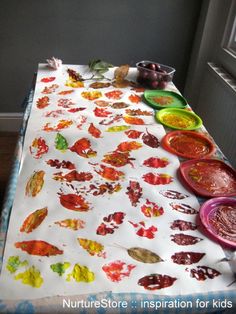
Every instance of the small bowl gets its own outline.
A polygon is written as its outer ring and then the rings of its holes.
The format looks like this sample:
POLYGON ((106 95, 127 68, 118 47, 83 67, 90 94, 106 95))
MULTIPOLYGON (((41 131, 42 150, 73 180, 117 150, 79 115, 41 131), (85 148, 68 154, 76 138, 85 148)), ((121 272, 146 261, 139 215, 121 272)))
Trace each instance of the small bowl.
POLYGON ((137 82, 141 85, 147 88, 152 89, 164 89, 167 85, 167 84, 173 80, 173 77, 176 70, 172 67, 155 62, 146 60, 144 60, 137 63, 136 64, 137 69, 138 71, 137 82))

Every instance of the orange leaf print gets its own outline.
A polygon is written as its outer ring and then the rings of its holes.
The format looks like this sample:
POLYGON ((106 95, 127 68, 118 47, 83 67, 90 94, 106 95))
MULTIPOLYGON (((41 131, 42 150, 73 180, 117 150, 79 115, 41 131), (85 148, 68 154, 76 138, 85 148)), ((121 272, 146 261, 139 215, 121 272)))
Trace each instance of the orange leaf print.
POLYGON ((122 91, 118 90, 115 90, 105 93, 105 96, 110 99, 114 99, 117 100, 121 99, 121 97, 123 93, 122 91))
POLYGON ((15 245, 16 248, 20 248, 21 250, 26 252, 31 255, 46 256, 52 256, 59 255, 63 254, 63 251, 57 248, 57 247, 46 242, 41 240, 32 240, 28 241, 16 242, 15 245))
POLYGON ((26 196, 30 196, 35 197, 41 190, 44 184, 44 178, 45 172, 41 170, 41 171, 34 172, 33 174, 28 181, 26 186, 25 193, 26 196))
POLYGON ((127 124, 138 125, 143 125, 145 124, 143 120, 143 119, 131 116, 126 116, 128 115, 124 116, 123 115, 123 119, 127 124))
POLYGON ((36 105, 38 109, 42 109, 48 106, 49 106, 49 98, 48 96, 44 96, 44 97, 38 99, 36 105))
POLYGON ((88 129, 88 131, 92 136, 96 138, 100 138, 101 137, 100 134, 101 136, 101 131, 92 124, 94 123, 91 123, 88 129))
POLYGON ((97 171, 96 169, 95 172, 96 172, 104 178, 108 180, 115 181, 119 180, 124 177, 124 173, 120 171, 118 171, 114 168, 110 167, 107 167, 103 165, 100 165, 101 169, 102 170, 97 171))
POLYGON ((39 209, 30 214, 24 221, 20 230, 22 232, 30 233, 31 232, 35 229, 40 225, 47 215, 48 212, 47 207, 43 207, 45 208, 39 209))
POLYGON ((139 103, 141 101, 141 97, 135 94, 131 94, 129 97, 129 100, 133 103, 139 103))
POLYGON ((132 142, 123 142, 119 144, 116 150, 116 151, 125 152, 129 152, 133 150, 136 150, 142 147, 142 144, 141 143, 134 141, 130 141, 132 142))

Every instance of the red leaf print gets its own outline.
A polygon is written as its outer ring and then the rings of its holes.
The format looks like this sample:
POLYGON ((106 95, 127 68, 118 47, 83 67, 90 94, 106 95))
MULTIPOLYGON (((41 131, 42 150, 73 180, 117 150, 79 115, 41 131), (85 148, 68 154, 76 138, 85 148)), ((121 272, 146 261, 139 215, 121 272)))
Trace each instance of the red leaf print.
POLYGON ((159 158, 155 157, 151 157, 147 159, 143 162, 144 167, 145 166, 155 168, 162 168, 166 167, 169 163, 168 159, 166 158, 159 158))
POLYGON ((123 116, 123 120, 128 124, 135 125, 144 125, 145 123, 143 119, 141 118, 134 117, 130 116, 123 116))
POLYGON ((93 195, 96 196, 105 194, 107 192, 108 194, 112 194, 121 190, 122 188, 120 184, 115 184, 106 182, 102 184, 101 184, 98 186, 96 186, 93 184, 90 185, 90 190, 87 192, 90 192, 94 190, 93 195))
POLYGON ((69 161, 65 161, 64 159, 61 163, 58 159, 51 159, 45 162, 52 167, 54 167, 58 169, 63 168, 71 170, 75 169, 75 165, 69 161))
POLYGON ((119 144, 116 150, 116 151, 125 152, 129 152, 133 150, 136 150, 142 147, 142 144, 141 143, 134 141, 130 141, 132 142, 123 142, 119 144))
POLYGON ((159 141, 153 134, 149 133, 147 129, 146 130, 147 134, 143 134, 142 139, 144 144, 145 144, 153 148, 158 148, 160 145, 159 141))
POLYGON ((87 108, 79 107, 77 108, 72 108, 67 110, 68 112, 73 113, 85 110, 87 108))
POLYGON ((55 173, 53 178, 54 180, 70 182, 75 181, 81 182, 90 181, 93 177, 93 175, 91 173, 87 172, 79 172, 79 174, 76 170, 72 170, 72 171, 66 174, 61 173, 63 172, 55 173))
POLYGON ((59 194, 60 196, 60 202, 62 206, 70 210, 79 211, 88 211, 89 209, 89 205, 84 199, 81 195, 71 194, 59 194))
POLYGON ((108 111, 104 108, 100 108, 96 107, 93 111, 96 117, 107 117, 113 113, 109 111, 108 111))
POLYGON ((164 214, 164 210, 163 207, 158 206, 156 203, 152 202, 150 202, 147 198, 146 203, 146 204, 141 207, 141 210, 143 214, 147 217, 156 217, 160 216, 164 214))
POLYGON ((170 228, 173 230, 178 230, 182 231, 191 230, 195 230, 197 229, 197 225, 191 222, 182 220, 176 220, 171 224, 170 228))
POLYGON ((124 173, 115 169, 111 167, 107 167, 103 165, 100 165, 101 169, 102 170, 95 170, 95 172, 96 172, 104 178, 108 180, 115 181, 119 180, 124 177, 124 173))
POLYGON ((169 190, 162 190, 164 191, 159 191, 159 193, 165 197, 172 199, 183 199, 189 197, 188 195, 181 193, 177 191, 169 190))
POLYGON ((212 268, 205 266, 197 266, 196 269, 186 269, 186 271, 190 271, 190 275, 193 279, 194 278, 199 281, 205 281, 207 279, 213 279, 221 274, 220 272, 212 268))
POLYGON ((129 277, 131 272, 136 266, 131 264, 127 264, 119 260, 112 262, 103 266, 102 269, 106 274, 107 278, 113 282, 119 282, 125 277, 129 277))
POLYGON ((131 94, 129 97, 129 100, 133 103, 139 103, 141 101, 141 97, 135 94, 131 94))
POLYGON ((121 99, 121 97, 123 93, 122 91, 118 90, 115 90, 105 93, 105 96, 110 99, 114 99, 117 100, 121 99))
POLYGON ((171 256, 172 261, 177 264, 184 265, 188 265, 199 262, 204 256, 205 254, 206 253, 188 252, 178 252, 171 256))
POLYGON ((171 241, 172 241, 179 245, 192 245, 197 243, 203 240, 202 238, 196 237, 189 235, 183 234, 179 233, 181 234, 177 234, 171 235, 171 241))
POLYGON ((120 167, 130 164, 133 168, 134 166, 131 161, 131 160, 135 160, 135 158, 131 158, 129 157, 129 153, 127 152, 121 153, 123 152, 115 152, 117 151, 104 155, 104 157, 101 161, 109 164, 115 167, 120 167))
POLYGON ((129 197, 131 204, 136 207, 139 202, 140 199, 142 195, 142 189, 139 183, 139 182, 134 181, 130 181, 129 183, 129 187, 127 187, 127 191, 126 193, 129 197))
POLYGON ((144 289, 149 290, 157 290, 172 286, 173 284, 177 279, 178 278, 174 278, 167 275, 155 274, 153 274, 140 278, 137 284, 144 287, 144 289))
POLYGON ((173 177, 167 174, 160 174, 148 173, 144 175, 143 176, 144 181, 152 185, 163 185, 171 183, 173 181, 173 177))
POLYGON ((128 222, 133 225, 134 228, 136 228, 136 234, 141 237, 147 237, 149 239, 153 239, 155 236, 155 232, 156 232, 159 230, 154 226, 153 225, 148 228, 145 229, 145 222, 142 221, 138 223, 134 223, 130 221, 128 222))
POLYGON ((136 139, 140 137, 140 136, 143 132, 138 131, 134 130, 128 130, 126 131, 125 132, 125 133, 128 137, 132 139, 136 139))
POLYGON ((30 149, 30 152, 35 159, 38 159, 42 157, 42 155, 46 154, 48 152, 49 148, 46 142, 43 138, 39 137, 40 138, 35 138, 32 143, 29 149, 30 149))
POLYGON ((190 205, 185 204, 171 203, 170 202, 170 206, 174 209, 172 210, 175 210, 182 213, 187 214, 191 214, 191 215, 199 213, 198 212, 198 211, 190 206, 190 205))
POLYGON ((54 81, 56 78, 57 77, 44 77, 46 78, 42 78, 41 81, 42 82, 46 83, 54 81))
POLYGON ((38 99, 36 105, 38 109, 42 109, 48 106, 49 106, 49 98, 48 96, 44 96, 44 97, 38 99))
POLYGON ((125 213, 121 212, 116 212, 112 214, 111 214, 106 217, 103 218, 103 222, 98 226, 96 233, 99 235, 105 236, 105 235, 114 233, 115 229, 118 229, 120 224, 122 224, 125 216, 125 213))
POLYGON ((88 131, 92 136, 96 138, 100 138, 101 137, 100 134, 101 136, 101 131, 92 124, 94 123, 91 123, 88 129, 88 131))
POLYGON ((73 146, 71 147, 70 148, 71 151, 76 153, 82 157, 87 158, 93 157, 96 156, 97 152, 92 150, 91 148, 91 144, 89 140, 85 138, 83 138, 75 142, 73 146))

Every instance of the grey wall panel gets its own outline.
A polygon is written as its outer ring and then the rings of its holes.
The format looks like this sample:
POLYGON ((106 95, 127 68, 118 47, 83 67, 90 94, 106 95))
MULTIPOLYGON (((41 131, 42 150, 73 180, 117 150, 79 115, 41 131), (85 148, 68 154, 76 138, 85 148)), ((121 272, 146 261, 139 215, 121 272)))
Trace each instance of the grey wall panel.
POLYGON ((183 89, 193 41, 201 5, 201 1, 191 0, 149 0, 145 1, 137 0, 56 0, 0 0, 0 90, 1 94, 0 107, 0 112, 18 112, 22 110, 20 105, 30 85, 33 73, 37 68, 37 64, 44 62, 47 57, 54 56, 61 58, 64 63, 87 64, 90 59, 100 58, 115 64, 129 63, 131 65, 142 59, 154 60, 173 66, 177 70, 174 81, 179 89, 183 89))

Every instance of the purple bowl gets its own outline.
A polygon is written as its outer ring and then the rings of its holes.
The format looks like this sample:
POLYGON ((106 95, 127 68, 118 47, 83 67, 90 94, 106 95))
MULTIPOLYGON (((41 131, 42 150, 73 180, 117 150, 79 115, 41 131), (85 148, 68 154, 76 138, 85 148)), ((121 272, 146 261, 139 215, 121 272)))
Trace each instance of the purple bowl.
POLYGON ((217 231, 214 227, 210 221, 210 218, 213 217, 216 211, 219 206, 232 206, 236 207, 236 200, 235 198, 225 197, 216 197, 204 202, 200 208, 199 217, 200 215, 200 220, 203 225, 204 226, 208 236, 209 236, 220 244, 232 248, 236 248, 236 241, 232 241, 219 235, 217 231))

